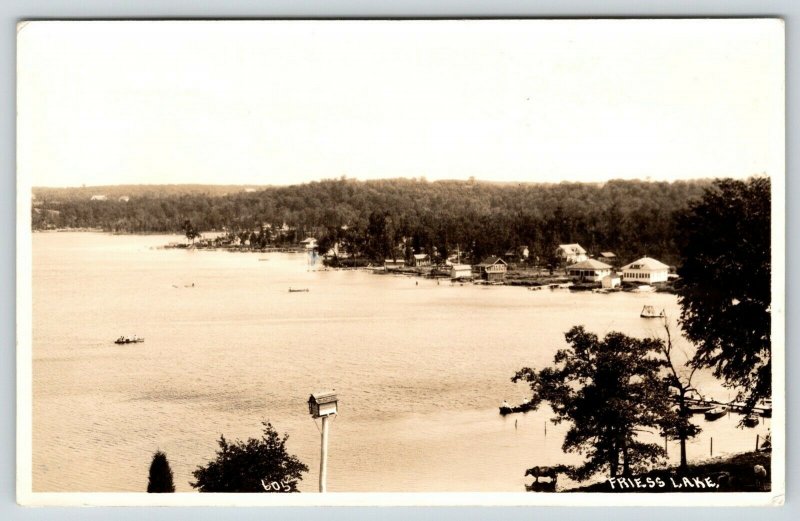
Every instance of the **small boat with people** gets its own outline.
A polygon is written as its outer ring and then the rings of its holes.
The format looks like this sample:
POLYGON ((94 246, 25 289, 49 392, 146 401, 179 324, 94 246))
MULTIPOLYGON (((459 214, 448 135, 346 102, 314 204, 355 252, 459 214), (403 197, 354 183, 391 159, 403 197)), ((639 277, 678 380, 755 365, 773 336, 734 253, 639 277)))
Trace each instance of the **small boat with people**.
POLYGON ((304 292, 309 292, 309 289, 307 288, 292 288, 290 287, 288 291, 291 293, 304 292))
POLYGON ((119 345, 125 344, 140 343, 144 342, 144 338, 138 337, 135 335, 130 336, 121 336, 114 341, 115 344, 121 344, 119 345))
POLYGON ((644 318, 665 318, 665 311, 663 308, 660 312, 656 312, 652 305, 644 305, 639 317, 644 318))
POLYGON ((499 411, 502 416, 513 413, 524 413, 534 409, 533 405, 530 402, 524 401, 518 405, 513 406, 504 400, 499 407, 499 411))
POLYGON ((718 405, 707 411, 704 414, 706 420, 711 421, 717 420, 728 413, 728 405, 718 405))

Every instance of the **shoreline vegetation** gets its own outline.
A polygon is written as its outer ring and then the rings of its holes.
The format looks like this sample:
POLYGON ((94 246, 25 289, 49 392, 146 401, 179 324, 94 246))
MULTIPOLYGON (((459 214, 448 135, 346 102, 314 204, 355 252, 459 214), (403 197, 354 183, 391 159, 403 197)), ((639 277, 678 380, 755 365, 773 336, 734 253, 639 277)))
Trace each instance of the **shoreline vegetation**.
POLYGON ((550 184, 494 183, 475 180, 430 182, 423 179, 395 179, 360 181, 344 178, 281 187, 141 186, 52 188, 34 187, 30 222, 33 230, 96 229, 114 233, 182 233, 188 220, 196 230, 250 237, 255 232, 263 246, 290 246, 312 236, 324 247, 339 243, 346 254, 375 261, 422 252, 445 259, 458 251, 477 262, 491 255, 500 255, 527 246, 530 257, 543 264, 554 263, 553 247, 561 243, 579 243, 590 252, 613 251, 618 258, 635 259, 645 254, 676 266, 678 259, 674 216, 685 211, 690 201, 700 198, 712 180, 661 182, 616 179, 605 183, 566 183, 550 184))

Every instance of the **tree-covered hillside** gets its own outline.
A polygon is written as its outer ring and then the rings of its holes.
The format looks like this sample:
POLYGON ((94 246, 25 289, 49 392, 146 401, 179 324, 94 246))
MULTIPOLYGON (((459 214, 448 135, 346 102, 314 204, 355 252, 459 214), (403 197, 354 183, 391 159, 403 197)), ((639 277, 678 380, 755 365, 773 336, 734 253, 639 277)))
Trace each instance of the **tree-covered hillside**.
POLYGON ((685 210, 691 200, 699 198, 711 181, 652 182, 615 180, 602 184, 576 183, 544 184, 503 184, 469 181, 428 181, 409 179, 358 181, 343 178, 290 186, 261 188, 192 186, 181 185, 124 187, 34 188, 33 229, 93 227, 115 232, 181 232, 187 219, 200 231, 223 230, 240 231, 257 229, 267 224, 277 227, 285 224, 295 229, 295 240, 311 235, 325 242, 341 241, 368 257, 378 259, 395 254, 399 244, 405 244, 405 249, 445 256, 457 248, 478 258, 527 245, 531 256, 548 257, 556 244, 578 242, 591 253, 611 250, 624 259, 646 254, 675 262, 675 213, 685 210), (106 195, 105 200, 90 200, 95 195, 106 195))

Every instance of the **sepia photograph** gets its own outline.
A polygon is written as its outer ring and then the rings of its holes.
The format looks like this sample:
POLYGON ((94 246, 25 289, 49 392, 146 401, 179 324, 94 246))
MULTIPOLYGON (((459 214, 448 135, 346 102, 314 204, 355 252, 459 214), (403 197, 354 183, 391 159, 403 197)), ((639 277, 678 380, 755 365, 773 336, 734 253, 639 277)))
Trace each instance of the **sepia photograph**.
POLYGON ((24 21, 17 25, 17 499, 23 505, 781 505, 785 488, 785 138, 784 23, 776 18, 745 19, 24 21))

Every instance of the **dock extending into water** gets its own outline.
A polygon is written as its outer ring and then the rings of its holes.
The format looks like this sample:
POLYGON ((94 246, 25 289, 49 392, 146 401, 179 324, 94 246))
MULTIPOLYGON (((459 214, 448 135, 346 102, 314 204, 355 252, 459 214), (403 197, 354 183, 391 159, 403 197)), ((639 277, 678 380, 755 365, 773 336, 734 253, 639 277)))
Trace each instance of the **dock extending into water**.
MULTIPOLYGON (((743 412, 746 408, 746 404, 743 402, 737 402, 733 401, 729 402, 725 402, 717 401, 712 399, 708 400, 687 397, 683 399, 687 405, 704 406, 711 406, 715 407, 720 406, 727 406, 730 411, 737 412, 743 412)), ((772 411, 771 404, 762 404, 764 403, 755 405, 752 411, 755 413, 765 417, 771 417, 772 411)), ((673 401, 678 401, 678 397, 673 397, 673 401)))

